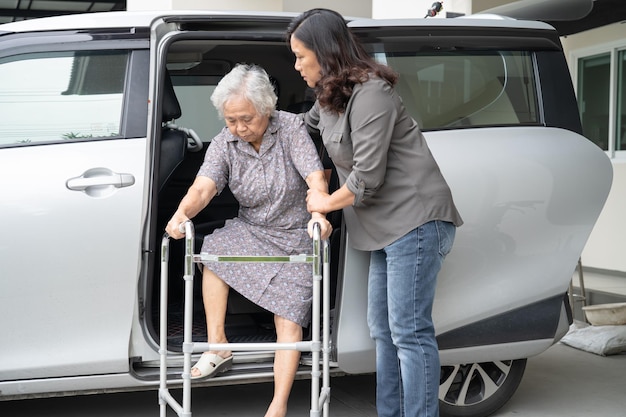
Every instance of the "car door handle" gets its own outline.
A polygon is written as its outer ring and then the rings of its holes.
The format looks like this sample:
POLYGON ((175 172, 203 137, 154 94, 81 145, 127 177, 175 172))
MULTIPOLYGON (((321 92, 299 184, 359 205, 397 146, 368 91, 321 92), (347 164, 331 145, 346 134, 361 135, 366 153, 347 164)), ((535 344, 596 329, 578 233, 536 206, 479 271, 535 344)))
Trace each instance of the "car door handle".
POLYGON ((93 188, 99 188, 109 186, 119 188, 131 186, 135 183, 135 179, 132 174, 124 173, 117 173, 105 168, 95 168, 89 170, 77 177, 71 178, 66 181, 66 187, 71 190, 78 191, 84 191, 93 188))

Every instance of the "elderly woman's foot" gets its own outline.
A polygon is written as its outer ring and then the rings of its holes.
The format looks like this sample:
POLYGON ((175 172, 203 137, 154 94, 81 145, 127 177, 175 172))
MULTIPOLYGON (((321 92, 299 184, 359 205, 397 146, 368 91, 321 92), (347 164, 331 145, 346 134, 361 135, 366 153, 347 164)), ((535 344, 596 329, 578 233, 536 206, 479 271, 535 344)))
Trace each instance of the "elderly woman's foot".
POLYGON ((191 379, 209 378, 221 373, 231 370, 233 357, 230 352, 219 352, 220 354, 205 352, 198 361, 191 369, 191 379))

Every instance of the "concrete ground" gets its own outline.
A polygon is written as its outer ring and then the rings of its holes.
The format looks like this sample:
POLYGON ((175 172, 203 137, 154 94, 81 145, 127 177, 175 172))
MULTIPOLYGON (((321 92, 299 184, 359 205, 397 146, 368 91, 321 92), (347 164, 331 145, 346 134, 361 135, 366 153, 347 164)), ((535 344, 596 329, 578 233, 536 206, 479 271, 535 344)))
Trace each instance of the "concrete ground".
POLYGON ((626 354, 614 355, 605 357, 573 348, 559 343, 540 355, 528 360, 526 371, 519 388, 510 401, 498 412, 493 416, 546 417, 626 417, 626 354))
MULTIPOLYGON (((540 355, 529 359, 524 377, 517 391, 509 402, 492 416, 542 417, 626 417, 626 354, 603 357, 558 343, 540 355)), ((53 417, 128 417, 157 416, 159 412, 156 391, 144 392, 0 402, 0 416, 53 417)), ((213 416, 262 417, 272 392, 272 384, 256 384, 243 386, 200 388, 193 391, 192 410, 194 416, 208 417, 213 416)), ((361 417, 376 416, 374 405, 374 377, 370 375, 332 378, 330 415, 334 417, 361 417)), ((289 416, 309 416, 310 404, 309 380, 296 381, 291 397, 289 416)), ((168 410, 168 416, 175 416, 175 412, 168 410)))

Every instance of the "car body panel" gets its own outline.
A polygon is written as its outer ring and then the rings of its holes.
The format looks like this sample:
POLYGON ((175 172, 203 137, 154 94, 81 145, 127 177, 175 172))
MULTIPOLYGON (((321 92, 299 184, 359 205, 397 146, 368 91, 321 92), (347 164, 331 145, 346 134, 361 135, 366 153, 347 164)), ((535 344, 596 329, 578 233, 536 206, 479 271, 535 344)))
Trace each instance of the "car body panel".
MULTIPOLYGON (((605 154, 583 136, 561 129, 537 127, 456 130, 425 133, 429 146, 451 188, 456 204, 466 223, 458 230, 453 250, 446 259, 439 275, 433 313, 443 364, 457 363, 465 348, 469 357, 479 350, 482 358, 513 359, 511 344, 521 343, 525 357, 537 354, 554 343, 555 330, 561 316, 561 302, 583 247, 608 194, 612 180, 612 167, 605 154), (547 305, 551 319, 545 313, 537 317, 529 316, 523 307, 553 298, 547 305), (475 331, 465 335, 461 345, 450 346, 446 334, 455 332, 454 342, 459 342, 461 329, 473 326, 475 331), (521 313, 508 316, 502 326, 514 329, 514 336, 507 335, 506 328, 495 328, 497 318, 517 309, 521 313), (477 327, 478 322, 493 319, 488 328, 477 327), (537 348, 525 350, 538 337, 537 348), (467 294, 474 294, 481 288, 479 300, 467 294), (528 323, 533 325, 529 332, 522 332, 528 323), (492 341, 487 346, 481 346, 487 337, 492 341)), ((346 256, 341 305, 351 307, 340 309, 337 346, 339 366, 347 372, 374 372, 371 345, 361 343, 369 334, 365 321, 367 301, 367 255, 349 248, 346 256)))
POLYGON ((88 142, 4 149, 0 153, 0 177, 8 179, 3 186, 3 212, 5 238, 0 246, 0 262, 2 269, 0 300, 3 340, 0 344, 0 367, 3 380, 13 380, 72 375, 94 375, 128 371, 128 343, 136 295, 136 282, 140 255, 138 245, 141 228, 140 216, 142 208, 145 139, 88 142), (120 188, 113 186, 95 186, 82 191, 69 190, 66 182, 95 168, 133 175, 134 184, 120 188))
POLYGON ((459 230, 453 251, 446 260, 438 282, 434 314, 438 331, 442 333, 492 315, 564 293, 583 247, 607 196, 612 180, 612 168, 605 154, 582 136, 562 129, 535 127, 491 128, 457 131, 452 135, 445 132, 431 132, 428 136, 430 147, 452 189, 456 203, 466 223, 459 230), (486 303, 466 297, 478 286, 484 291, 486 303), (463 310, 463 318, 456 314, 463 310), (506 274, 507 280, 500 279, 506 274))

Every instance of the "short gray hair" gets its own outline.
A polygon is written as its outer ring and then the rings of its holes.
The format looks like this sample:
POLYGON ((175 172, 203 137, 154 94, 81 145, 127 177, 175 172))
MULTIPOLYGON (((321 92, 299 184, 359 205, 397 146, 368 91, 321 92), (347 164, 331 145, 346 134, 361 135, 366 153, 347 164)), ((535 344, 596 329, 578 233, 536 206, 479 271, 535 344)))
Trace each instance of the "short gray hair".
POLYGON ((273 86, 268 75, 264 69, 257 65, 242 64, 238 64, 227 74, 226 74, 218 84, 211 96, 211 100, 218 112, 220 119, 224 117, 223 111, 227 101, 236 96, 242 96, 248 100, 255 108, 258 114, 264 116, 269 116, 276 107, 277 97, 273 86))

